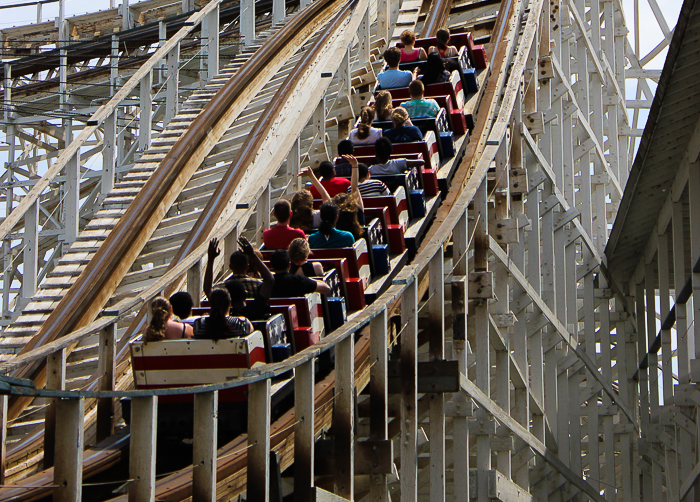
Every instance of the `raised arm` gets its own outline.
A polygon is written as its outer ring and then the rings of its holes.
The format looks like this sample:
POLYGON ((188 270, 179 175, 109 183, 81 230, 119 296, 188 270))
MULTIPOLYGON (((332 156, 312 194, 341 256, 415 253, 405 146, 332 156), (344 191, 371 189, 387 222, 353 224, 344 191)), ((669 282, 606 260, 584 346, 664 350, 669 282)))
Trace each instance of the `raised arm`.
POLYGON ((305 176, 309 177, 313 185, 317 190, 320 194, 323 202, 327 202, 331 200, 330 196, 326 190, 317 178, 313 171, 310 167, 303 167, 299 173, 300 178, 301 177, 305 176))
POLYGON ((203 280, 203 286, 204 292, 209 299, 213 284, 213 267, 215 258, 219 256, 220 252, 218 245, 218 239, 214 238, 209 242, 207 263, 203 280))
POLYGON ((359 172, 357 159, 352 155, 343 155, 342 157, 350 163, 352 168, 351 171, 351 192, 355 197, 357 201, 359 208, 364 212, 364 207, 362 198, 361 194, 359 190, 359 172))
POLYGON ((258 293, 266 299, 269 299, 270 297, 274 282, 274 278, 267 266, 263 263, 255 252, 249 241, 241 235, 238 242, 241 249, 248 257, 250 263, 260 272, 262 279, 262 283, 258 293))

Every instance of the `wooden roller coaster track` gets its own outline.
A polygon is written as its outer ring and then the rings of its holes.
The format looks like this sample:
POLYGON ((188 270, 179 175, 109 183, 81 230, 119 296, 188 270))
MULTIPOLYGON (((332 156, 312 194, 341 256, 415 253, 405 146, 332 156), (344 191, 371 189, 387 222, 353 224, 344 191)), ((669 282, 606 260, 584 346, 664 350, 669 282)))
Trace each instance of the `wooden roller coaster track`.
MULTIPOLYGON (((130 500, 270 500, 270 490, 294 492, 294 500, 626 500, 639 498, 647 460, 658 477, 654 489, 678 497, 679 485, 671 459, 661 471, 660 453, 643 441, 671 443, 665 436, 640 438, 639 390, 633 376, 637 368, 635 307, 605 268, 604 249, 628 177, 630 142, 625 90, 625 24, 620 1, 514 0, 456 3, 435 0, 428 6, 416 1, 317 0, 252 42, 231 64, 208 74, 209 80, 170 111, 159 135, 151 139, 150 100, 140 147, 120 178, 102 178, 102 195, 89 222, 78 222, 56 265, 4 330, 0 407, 2 436, 0 500, 35 500, 52 494, 56 500, 78 500, 89 479, 128 459, 130 476, 123 481, 130 500), (144 328, 150 299, 185 288, 200 297, 202 264, 210 237, 220 238, 228 255, 240 234, 255 240, 270 222, 271 201, 297 190, 299 166, 328 157, 327 134, 345 135, 380 68, 379 51, 405 27, 429 37, 441 26, 480 30, 490 63, 466 105, 477 119, 468 144, 462 142, 445 178, 450 185, 411 261, 376 288, 376 299, 324 339, 282 362, 251 369, 245 377, 221 384, 180 389, 134 390, 127 343, 144 328), (195 428, 193 464, 156 479, 157 396, 194 393, 195 428), (218 392, 248 385, 248 432, 218 448, 216 441, 218 392), (294 369, 294 404, 279 417, 271 420, 272 380, 294 369), (336 368, 318 383, 314 378, 318 358, 333 349, 336 368), (118 398, 131 398, 131 425, 122 426, 118 398), (271 473, 271 463, 286 479, 281 485, 271 473), (67 370, 76 378, 67 389, 67 370)), ((151 73, 199 23, 210 22, 220 2, 211 2, 182 22, 182 28, 149 57, 109 101, 93 112, 77 138, 67 137, 62 153, 0 224, 2 239, 39 216, 39 201, 60 173, 80 172, 80 150, 94 134, 115 125, 128 98, 151 99, 151 73)), ((273 1, 271 14, 280 18, 279 4, 273 1)), ((215 262, 220 277, 226 264, 215 262)))

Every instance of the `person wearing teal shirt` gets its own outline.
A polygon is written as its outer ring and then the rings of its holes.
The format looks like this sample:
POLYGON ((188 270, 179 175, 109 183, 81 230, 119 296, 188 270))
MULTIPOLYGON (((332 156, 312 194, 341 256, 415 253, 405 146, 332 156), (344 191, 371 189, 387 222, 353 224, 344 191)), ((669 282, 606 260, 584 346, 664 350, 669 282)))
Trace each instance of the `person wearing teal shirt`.
POLYGON ((355 240, 352 233, 335 228, 339 213, 338 207, 332 202, 326 202, 320 207, 321 224, 318 231, 309 236, 308 241, 311 248, 335 248, 350 247, 354 244, 355 240))

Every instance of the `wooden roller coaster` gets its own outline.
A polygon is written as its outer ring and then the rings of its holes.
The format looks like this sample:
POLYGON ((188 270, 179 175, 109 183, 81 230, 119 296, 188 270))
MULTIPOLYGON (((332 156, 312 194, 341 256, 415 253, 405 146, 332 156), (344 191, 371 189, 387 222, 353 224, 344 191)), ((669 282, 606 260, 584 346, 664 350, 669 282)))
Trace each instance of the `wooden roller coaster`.
MULTIPOLYGON (((635 373, 646 350, 634 347, 639 328, 634 302, 606 267, 605 246, 630 173, 631 139, 625 85, 627 39, 621 2, 570 0, 431 0, 318 0, 297 4, 209 1, 157 24, 146 21, 112 37, 71 44, 59 35, 56 49, 4 64, 5 122, 12 143, 8 168, 10 181, 34 166, 21 197, 6 190, 7 215, 0 225, 4 261, 3 335, 0 339, 0 500, 188 500, 459 500, 638 500, 648 482, 669 501, 699 490, 696 478, 680 482, 671 431, 652 434, 640 414, 635 373), (434 119, 424 141, 403 155, 423 162, 384 203, 366 213, 378 216, 359 247, 334 257, 319 254, 349 312, 332 331, 327 309, 323 337, 283 360, 248 366, 243 375, 207 384, 139 388, 128 346, 146 327, 151 299, 187 289, 199 308, 209 240, 217 237, 228 257, 242 235, 259 244, 274 202, 301 189, 300 167, 332 158, 336 142, 348 135, 361 107, 372 100, 382 52, 410 28, 424 45, 445 25, 459 42, 461 68, 447 86, 445 125, 434 119), (161 402, 187 394, 193 400, 191 450, 169 446, 161 402), (37 127, 62 143, 41 161, 28 149, 16 156, 14 139, 32 116, 37 127), (217 431, 225 393, 247 388, 240 434, 224 439, 217 431), (110 56, 110 62, 69 75, 65 67, 110 56), (96 149, 103 160, 97 172, 85 166, 96 149), (34 111, 38 103, 57 106, 58 115, 34 111), (58 65, 59 76, 41 80, 34 77, 58 65), (368 255, 371 273, 362 272, 360 253, 368 255), (386 271, 378 272, 382 251, 388 255, 386 271), (92 86, 99 93, 88 99, 79 96, 92 86), (664 457, 653 444, 667 443, 664 457)), ((212 264, 217 281, 227 275, 225 258, 212 264)), ((294 340, 292 317, 285 317, 288 343, 294 340)), ((680 467, 690 477, 688 458, 698 452, 693 446, 680 467)))

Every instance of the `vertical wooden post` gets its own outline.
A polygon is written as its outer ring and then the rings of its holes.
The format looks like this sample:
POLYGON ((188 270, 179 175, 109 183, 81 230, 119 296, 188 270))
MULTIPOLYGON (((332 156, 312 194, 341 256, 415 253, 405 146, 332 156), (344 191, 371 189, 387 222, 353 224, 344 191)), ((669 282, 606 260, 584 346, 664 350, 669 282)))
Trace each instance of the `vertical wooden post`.
MULTIPOLYGON (((119 76, 118 70, 119 58, 119 37, 116 35, 112 35, 111 41, 110 64, 110 94, 113 95, 115 94, 119 76)), ((116 108, 115 111, 116 114, 116 108)))
POLYGON ((384 46, 388 43, 390 35, 390 26, 389 22, 390 12, 390 4, 389 0, 378 0, 377 5, 377 37, 384 39, 384 46))
POLYGON ((363 14, 358 33, 359 41, 359 63, 363 66, 369 62, 370 52, 370 28, 371 24, 369 7, 367 8, 363 14))
MULTIPOLYGON (((210 81, 214 77, 219 73, 219 32, 220 28, 219 23, 220 8, 218 4, 202 21, 202 39, 203 51, 206 56, 206 70, 202 75, 202 79, 206 82, 210 81)), ((205 64, 204 58, 201 64, 205 64)))
POLYGON ((0 486, 5 484, 6 457, 7 447, 6 449, 7 437, 7 425, 8 403, 8 395, 1 395, 0 398, 0 486))
POLYGON ((244 46, 247 47, 251 45, 255 36, 255 4, 254 0, 242 0, 240 3, 240 19, 239 23, 240 29, 240 33, 244 46))
MULTIPOLYGON (((44 451, 44 467, 45 469, 54 465, 54 460, 56 448, 56 430, 57 404, 58 400, 54 400, 47 406, 45 416, 44 451)), ((63 349, 50 355, 47 359, 47 379, 46 388, 53 390, 65 390, 65 374, 66 350, 63 349)))
POLYGON ((195 307, 199 307, 203 290, 202 273, 202 261, 198 260, 187 272, 187 291, 192 297, 195 307))
MULTIPOLYGON (((430 408, 429 412, 430 434, 429 440, 430 448, 430 502, 445 501, 445 427, 444 394, 440 393, 430 394, 430 408)), ((430 333, 429 348, 430 360, 439 361, 444 359, 444 289, 445 285, 444 276, 444 259, 441 247, 429 262, 429 311, 430 333)))
POLYGON ((39 220, 38 216, 39 212, 39 202, 37 199, 30 207, 25 214, 24 219, 25 228, 23 240, 24 249, 23 254, 23 268, 22 291, 23 303, 26 303, 34 294, 37 288, 38 260, 39 220))
POLYGON ((156 455, 157 420, 157 396, 132 397, 130 450, 129 459, 129 470, 131 481, 129 485, 129 502, 152 502, 155 497, 156 455))
POLYGON ((283 22, 286 15, 286 11, 285 0, 273 0, 272 11, 273 21, 273 25, 278 25, 283 22))
POLYGON ((269 474, 270 426, 270 380, 266 379, 249 385, 248 415, 248 437, 249 447, 248 451, 247 490, 247 498, 252 501, 269 502, 269 474))
POLYGON ((179 42, 167 53, 166 63, 168 76, 166 84, 166 101, 165 108, 164 127, 178 114, 179 100, 178 92, 179 84, 179 67, 180 45, 179 42))
POLYGON ((265 188, 261 196, 258 200, 255 214, 256 226, 256 232, 255 241, 259 247, 262 243, 262 239, 263 231, 270 227, 271 219, 271 199, 270 197, 271 193, 269 183, 265 188))
POLYGON ((109 114, 103 123, 104 131, 104 140, 103 138, 104 147, 102 153, 103 159, 101 185, 100 202, 102 202, 106 196, 114 187, 116 162, 117 132, 116 110, 109 114))
POLYGON ((216 498, 217 443, 218 419, 218 391, 194 394, 194 431, 196 431, 193 444, 193 500, 214 502, 216 498))
POLYGON ((298 137, 294 142, 287 158, 287 163, 288 175, 290 178, 289 192, 295 192, 301 189, 302 182, 298 175, 300 170, 301 156, 300 138, 298 137))
POLYGON ((335 493, 341 497, 352 500, 354 492, 354 337, 350 335, 336 345, 336 373, 333 420, 333 426, 335 442, 335 493))
MULTIPOLYGON (((475 302, 476 348, 475 354, 477 363, 476 372, 476 384, 486 395, 490 397, 490 370, 489 323, 488 300, 478 299, 475 302)), ((486 179, 484 179, 474 197, 474 216, 475 220, 474 229, 474 266, 476 271, 486 271, 488 264, 488 238, 487 227, 488 219, 487 192, 486 179)), ((491 455, 490 436, 480 435, 477 438, 477 494, 479 502, 488 500, 488 472, 491 468, 491 455)), ((483 422, 490 419, 486 411, 480 408, 477 419, 483 422)))
POLYGON ((295 501, 304 502, 313 502, 314 474, 314 442, 315 438, 314 417, 314 374, 315 360, 312 359, 296 368, 294 384, 295 388, 294 403, 296 424, 294 428, 294 493, 295 501))
MULTIPOLYGON (((370 438, 374 440, 388 440, 388 394, 387 383, 388 373, 387 334, 387 312, 384 310, 370 321, 370 431, 370 438)), ((370 475, 370 502, 388 502, 389 498, 387 478, 385 474, 370 475)))
POLYGON ((139 120, 139 146, 140 150, 145 152, 151 144, 152 98, 151 93, 153 73, 151 69, 140 81, 139 94, 140 103, 139 120))
MULTIPOLYGON (((453 338, 452 342, 454 358, 458 360, 461 375, 467 376, 467 318, 468 312, 467 303, 466 276, 468 268, 468 261, 467 252, 469 235, 467 211, 465 211, 457 222, 452 234, 453 280, 451 285, 452 329, 453 338)), ((469 502, 470 498, 469 481, 469 442, 467 408, 467 398, 463 393, 459 393, 453 399, 457 412, 453 418, 454 491, 455 495, 455 502, 469 502)))
POLYGON ((121 6, 122 22, 122 30, 129 30, 132 26, 131 15, 129 5, 129 0, 124 0, 121 6))
POLYGON ((319 102, 313 114, 312 119, 313 129, 315 137, 310 156, 316 158, 316 162, 329 159, 329 155, 327 149, 325 140, 326 138, 326 129, 325 125, 326 121, 326 100, 324 96, 319 102))
POLYGON ((57 502, 80 502, 82 498, 82 482, 84 435, 84 398, 72 398, 70 399, 56 399, 54 403, 56 408, 56 464, 54 468, 54 483, 53 500, 57 502))
MULTIPOLYGON (((70 243, 74 242, 79 232, 79 215, 80 183, 80 148, 68 161, 65 166, 65 173, 66 177, 65 186, 64 208, 65 220, 65 242, 70 243)), ((66 144, 69 144, 69 138, 66 138, 66 144)), ((70 135, 72 140, 72 132, 70 135)))
POLYGON ((401 395, 401 407, 400 411, 401 423, 400 452, 402 461, 400 475, 402 501, 409 502, 417 500, 417 423, 418 419, 417 414, 417 284, 413 280, 406 288, 402 298, 401 312, 402 320, 405 324, 400 341, 401 395))
MULTIPOLYGON (((115 388, 115 367, 117 323, 115 322, 100 331, 99 336, 98 372, 99 378, 99 390, 106 391, 113 391, 115 388)), ((110 436, 114 433, 114 398, 99 398, 97 402, 96 439, 98 443, 110 436)))

